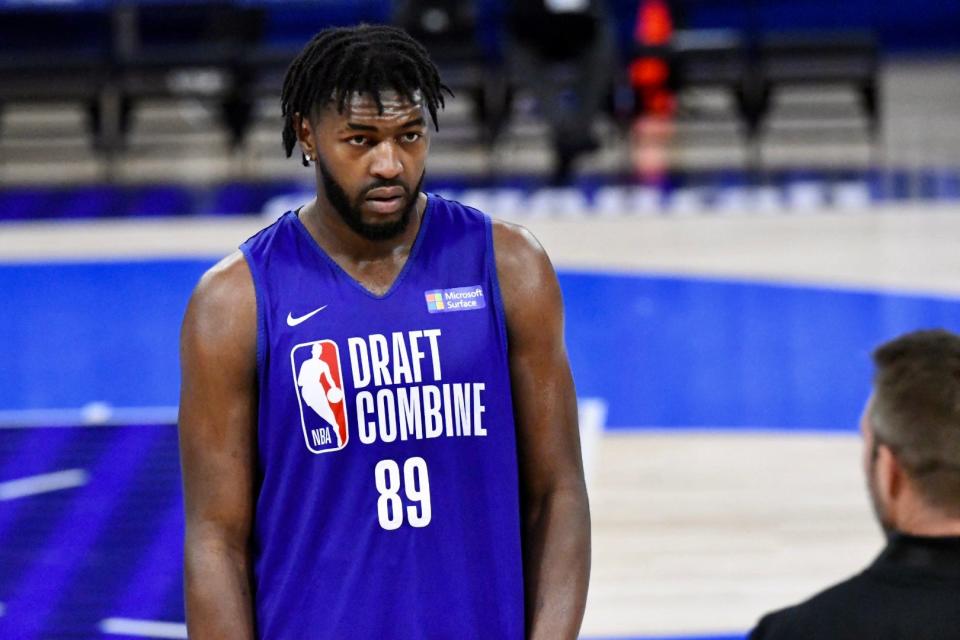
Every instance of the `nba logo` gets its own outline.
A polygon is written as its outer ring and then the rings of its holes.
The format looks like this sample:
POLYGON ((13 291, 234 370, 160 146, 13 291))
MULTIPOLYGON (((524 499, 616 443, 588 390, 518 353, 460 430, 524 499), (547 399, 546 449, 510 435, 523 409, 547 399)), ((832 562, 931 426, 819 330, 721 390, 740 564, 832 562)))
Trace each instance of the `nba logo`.
POLYGON ((342 378, 342 370, 338 347, 335 342, 327 339, 295 345, 291 352, 294 385, 299 404, 301 423, 307 449, 316 454, 337 451, 345 447, 348 441, 347 416, 342 378))

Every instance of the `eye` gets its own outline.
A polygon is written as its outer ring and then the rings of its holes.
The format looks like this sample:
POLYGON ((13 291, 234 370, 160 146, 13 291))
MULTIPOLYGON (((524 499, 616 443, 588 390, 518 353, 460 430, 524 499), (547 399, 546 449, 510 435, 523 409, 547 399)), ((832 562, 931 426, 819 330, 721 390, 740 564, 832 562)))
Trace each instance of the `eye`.
POLYGON ((417 142, 421 137, 422 139, 422 134, 418 132, 407 132, 401 135, 401 140, 406 143, 412 143, 417 142))
POLYGON ((366 145, 367 141, 367 137, 362 135, 356 135, 347 139, 347 143, 356 146, 361 146, 366 145))

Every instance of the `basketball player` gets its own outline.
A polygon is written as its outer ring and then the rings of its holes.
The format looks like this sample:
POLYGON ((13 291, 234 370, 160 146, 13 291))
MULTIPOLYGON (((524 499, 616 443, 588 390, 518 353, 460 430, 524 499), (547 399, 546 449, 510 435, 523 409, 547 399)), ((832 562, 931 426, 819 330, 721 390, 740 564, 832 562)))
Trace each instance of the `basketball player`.
POLYGON ((864 439, 864 466, 874 511, 887 537, 887 546, 878 558, 862 573, 823 592, 804 603, 765 616, 749 637, 753 640, 795 640, 821 638, 836 640, 945 640, 960 635, 960 429, 960 336, 941 330, 913 332, 881 346, 874 354, 876 369, 873 394, 860 422, 864 439))
POLYGON ((297 149, 316 175, 317 197, 255 235, 203 277, 189 303, 182 332, 181 452, 186 506, 185 585, 190 638, 350 639, 575 639, 583 616, 589 571, 589 515, 580 455, 574 390, 563 340, 561 295, 554 272, 542 248, 527 231, 421 190, 429 142, 445 88, 424 49, 403 32, 383 25, 324 30, 307 45, 289 68, 283 87, 284 143, 288 157, 297 149), (324 438, 325 422, 306 409, 297 374, 317 343, 343 396, 344 441, 324 438))

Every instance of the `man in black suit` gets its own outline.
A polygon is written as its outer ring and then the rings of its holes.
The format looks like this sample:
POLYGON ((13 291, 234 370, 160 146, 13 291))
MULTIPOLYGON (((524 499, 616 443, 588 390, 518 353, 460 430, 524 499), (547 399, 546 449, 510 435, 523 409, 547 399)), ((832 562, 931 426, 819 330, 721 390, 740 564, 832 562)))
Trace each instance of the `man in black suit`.
POLYGON ((874 390, 860 422, 864 440, 864 464, 870 496, 878 519, 888 538, 886 548, 866 570, 798 605, 766 615, 750 635, 750 640, 943 640, 960 638, 960 336, 943 330, 913 332, 880 346, 873 355, 876 368, 874 390))

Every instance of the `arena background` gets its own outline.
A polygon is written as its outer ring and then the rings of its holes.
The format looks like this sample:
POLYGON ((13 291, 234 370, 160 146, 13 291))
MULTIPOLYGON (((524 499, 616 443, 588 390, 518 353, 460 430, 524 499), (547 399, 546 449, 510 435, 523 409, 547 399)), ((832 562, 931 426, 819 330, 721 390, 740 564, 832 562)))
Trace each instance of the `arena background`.
MULTIPOLYGON (((602 149, 580 162, 568 185, 547 187, 551 159, 543 117, 521 78, 511 78, 513 97, 495 140, 486 139, 474 113, 470 84, 504 60, 497 3, 477 2, 475 58, 440 63, 466 86, 445 112, 431 152, 426 188, 530 227, 558 267, 566 305, 567 341, 577 387, 594 527, 593 572, 583 638, 742 638, 763 612, 791 604, 862 568, 881 548, 861 476, 857 420, 869 387, 871 348, 907 330, 938 326, 960 331, 960 7, 946 3, 693 0, 669 3, 669 40, 639 43, 638 10, 656 11, 657 2, 609 2, 624 71, 594 126, 602 149), (761 126, 753 131, 736 99, 736 87, 756 66, 767 75, 773 95, 761 126), (638 59, 667 61, 675 82, 639 87, 629 69, 638 59), (796 45, 779 76, 768 41, 779 36, 796 45), (738 62, 726 76, 711 66, 698 76, 700 57, 731 55, 738 62), (667 94, 669 106, 645 109, 643 91, 667 94), (876 109, 865 108, 866 85, 876 90, 876 109)), ((280 152, 278 100, 260 85, 241 141, 224 121, 232 71, 203 44, 209 33, 188 31, 212 11, 255 11, 260 28, 245 48, 286 53, 324 25, 391 19, 391 6, 383 2, 36 2, 0 1, 0 529, 0 638, 186 637, 182 600, 182 511, 176 428, 179 325, 188 295, 205 269, 279 214, 310 199, 312 173, 280 152), (132 96, 125 127, 111 119, 126 92, 132 96), (118 40, 143 55, 114 60, 118 40), (91 104, 100 112, 100 128, 88 125, 91 104)))

